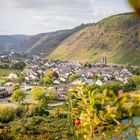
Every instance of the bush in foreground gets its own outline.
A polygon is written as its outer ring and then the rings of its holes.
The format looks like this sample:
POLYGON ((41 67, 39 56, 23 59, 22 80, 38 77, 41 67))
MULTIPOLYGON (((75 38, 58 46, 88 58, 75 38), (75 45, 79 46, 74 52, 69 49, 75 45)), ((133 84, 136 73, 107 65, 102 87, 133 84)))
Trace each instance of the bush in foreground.
POLYGON ((70 126, 70 130, 72 134, 73 134, 79 139, 91 140, 94 139, 108 139, 113 137, 116 135, 120 140, 124 136, 122 132, 130 127, 130 125, 129 121, 124 125, 122 125, 121 121, 125 119, 129 120, 134 116, 140 117, 140 110, 137 108, 140 108, 140 91, 136 91, 131 93, 122 93, 117 95, 115 94, 110 90, 105 90, 101 93, 90 92, 83 92, 85 85, 82 83, 75 87, 70 89, 69 91, 69 95, 67 101, 67 106, 69 111, 68 120, 70 126))

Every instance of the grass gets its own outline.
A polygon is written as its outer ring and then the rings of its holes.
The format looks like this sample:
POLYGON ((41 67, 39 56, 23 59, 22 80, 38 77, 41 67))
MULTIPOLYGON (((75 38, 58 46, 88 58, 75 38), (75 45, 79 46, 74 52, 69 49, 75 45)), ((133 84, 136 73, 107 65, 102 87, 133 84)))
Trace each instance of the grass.
POLYGON ((22 72, 20 70, 10 69, 0 69, 0 76, 4 76, 8 75, 12 72, 22 72))
POLYGON ((7 76, 11 73, 14 72, 18 72, 16 73, 22 72, 20 70, 10 69, 0 69, 0 84, 1 84, 5 83, 7 79, 4 77, 7 76))
MULTIPOLYGON (((67 138, 69 131, 69 127, 67 123, 67 118, 64 116, 63 115, 66 111, 64 107, 63 106, 61 107, 52 107, 52 109, 49 115, 49 116, 44 115, 42 116, 31 116, 27 114, 31 111, 30 110, 29 108, 28 112, 22 114, 22 116, 18 117, 6 124, 4 124, 0 122, 1 125, 5 127, 5 131, 1 131, 3 132, 3 136, 8 139, 6 136, 13 136, 14 139, 18 138, 23 140, 24 136, 26 140, 36 139, 40 140, 47 139, 47 138, 51 140, 58 139, 67 139, 67 138)), ((6 109, 6 107, 0 107, 1 111, 4 109, 6 109)), ((23 108, 24 111, 24 107, 26 111, 26 108, 24 105, 23 108)), ((6 112, 1 112, 5 115, 8 115, 3 113, 5 113, 6 112)), ((1 132, 0 135, 1 137, 1 132)))

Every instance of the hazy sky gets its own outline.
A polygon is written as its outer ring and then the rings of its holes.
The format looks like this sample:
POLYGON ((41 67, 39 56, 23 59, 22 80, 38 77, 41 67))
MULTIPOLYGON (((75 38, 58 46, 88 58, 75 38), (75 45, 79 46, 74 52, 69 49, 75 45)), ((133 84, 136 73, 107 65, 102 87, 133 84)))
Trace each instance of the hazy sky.
POLYGON ((47 32, 64 29, 72 28, 83 23, 91 23, 99 21, 101 19, 110 15, 127 12, 131 11, 131 10, 127 3, 127 0, 0 0, 0 34, 35 34, 43 32, 47 32))

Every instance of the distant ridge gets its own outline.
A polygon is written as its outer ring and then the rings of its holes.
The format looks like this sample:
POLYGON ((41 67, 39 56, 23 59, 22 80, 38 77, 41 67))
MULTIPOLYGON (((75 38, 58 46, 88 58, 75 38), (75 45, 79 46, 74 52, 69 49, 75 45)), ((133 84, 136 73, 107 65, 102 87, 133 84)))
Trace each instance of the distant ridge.
POLYGON ((35 54, 39 54, 38 55, 43 52, 45 55, 49 55, 61 42, 74 33, 85 27, 89 25, 90 24, 81 24, 81 25, 76 27, 72 29, 66 30, 54 31, 56 32, 43 33, 35 35, 0 35, 0 50, 12 50, 18 52, 23 52, 35 54))
POLYGON ((5 50, 9 50, 20 51, 21 50, 21 46, 23 42, 24 44, 24 41, 28 40, 30 37, 31 36, 23 35, 0 35, 0 51, 5 50))
POLYGON ((53 50, 57 48, 62 42, 63 41, 71 35, 76 32, 80 30, 89 25, 90 24, 81 24, 81 25, 76 27, 72 29, 66 30, 62 30, 54 32, 39 34, 32 37, 28 40, 25 42, 24 47, 25 49, 26 47, 26 52, 36 54, 45 53, 43 54, 47 55, 51 54, 53 50))

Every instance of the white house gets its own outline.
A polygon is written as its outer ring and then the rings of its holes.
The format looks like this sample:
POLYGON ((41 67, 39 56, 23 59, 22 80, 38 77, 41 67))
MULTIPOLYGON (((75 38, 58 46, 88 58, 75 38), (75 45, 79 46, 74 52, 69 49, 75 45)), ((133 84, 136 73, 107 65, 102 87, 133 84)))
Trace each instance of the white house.
POLYGON ((59 78, 61 82, 66 82, 66 79, 62 77, 59 78))
POLYGON ((56 80, 52 82, 57 85, 61 83, 57 80, 56 80))
POLYGON ((17 74, 15 73, 10 73, 8 77, 8 79, 13 79, 14 77, 14 79, 18 78, 17 74))
POLYGON ((103 84, 101 80, 97 80, 95 84, 99 86, 102 86, 103 84))

